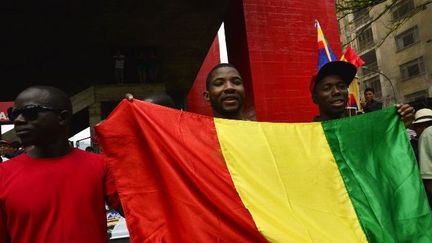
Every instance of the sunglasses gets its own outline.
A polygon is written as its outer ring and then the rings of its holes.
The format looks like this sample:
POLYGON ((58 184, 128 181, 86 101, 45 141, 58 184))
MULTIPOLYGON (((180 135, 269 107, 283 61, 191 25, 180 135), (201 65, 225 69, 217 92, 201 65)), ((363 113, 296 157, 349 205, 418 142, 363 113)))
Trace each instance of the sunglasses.
POLYGON ((60 112, 60 110, 48 107, 41 105, 27 105, 20 108, 10 107, 7 111, 9 120, 12 122, 20 115, 21 115, 27 120, 34 120, 38 118, 38 114, 41 112, 47 112, 45 111, 56 112, 56 113, 60 112))

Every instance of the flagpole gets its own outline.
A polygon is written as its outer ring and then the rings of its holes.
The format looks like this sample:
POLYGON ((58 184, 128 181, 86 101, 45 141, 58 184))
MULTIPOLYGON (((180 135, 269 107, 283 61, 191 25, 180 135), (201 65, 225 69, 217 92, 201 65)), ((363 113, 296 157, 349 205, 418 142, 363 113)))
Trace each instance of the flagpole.
POLYGON ((315 20, 315 27, 317 28, 318 36, 318 41, 320 41, 320 37, 321 37, 321 41, 324 43, 324 47, 327 57, 329 61, 336 61, 334 60, 333 60, 330 54, 329 48, 328 47, 328 43, 325 37, 318 20, 315 20))

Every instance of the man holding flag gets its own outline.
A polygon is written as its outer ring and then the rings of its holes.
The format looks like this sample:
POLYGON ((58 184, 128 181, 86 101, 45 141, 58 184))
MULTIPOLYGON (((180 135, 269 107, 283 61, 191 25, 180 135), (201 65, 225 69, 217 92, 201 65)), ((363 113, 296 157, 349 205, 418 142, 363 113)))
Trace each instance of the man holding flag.
MULTIPOLYGON (((312 96, 313 102, 319 106, 320 114, 313 119, 313 121, 324 121, 342 118, 346 116, 346 110, 349 99, 349 93, 348 88, 355 77, 358 67, 365 63, 352 51, 351 47, 348 47, 341 60, 348 60, 346 61, 338 61, 332 51, 322 31, 318 21, 316 21, 316 25, 318 36, 318 73, 311 78, 310 91, 312 96)), ((406 126, 410 125, 414 118, 414 108, 407 104, 397 104, 398 113, 399 113, 406 126)))
POLYGON ((341 118, 345 115, 345 111, 348 99, 348 86, 353 79, 356 72, 355 66, 347 62, 339 61, 334 61, 326 64, 321 68, 317 74, 313 76, 311 83, 310 89, 312 96, 313 102, 319 106, 320 114, 314 118, 314 121, 323 121, 341 118))
MULTIPOLYGON (((214 118, 166 108, 135 100, 131 102, 123 101, 103 123, 96 127, 107 163, 112 170, 125 213, 132 242, 432 242, 432 215, 423 189, 414 158, 403 127, 394 109, 389 109, 356 119, 300 124, 266 123, 214 118)), ((347 100, 347 87, 356 72, 355 65, 331 59, 320 67, 310 86, 316 102, 320 107, 320 120, 324 121, 341 118, 347 100), (330 104, 329 109, 324 109, 325 104, 330 104)), ((323 53, 330 57, 329 48, 324 49, 323 53)))

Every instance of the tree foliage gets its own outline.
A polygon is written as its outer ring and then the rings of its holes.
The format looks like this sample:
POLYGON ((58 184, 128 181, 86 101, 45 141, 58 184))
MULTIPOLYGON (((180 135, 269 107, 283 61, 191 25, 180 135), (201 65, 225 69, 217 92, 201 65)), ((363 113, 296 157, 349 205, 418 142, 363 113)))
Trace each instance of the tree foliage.
MULTIPOLYGON (((368 10, 377 5, 382 3, 386 5, 385 6, 382 11, 378 13, 371 17, 369 23, 372 23, 380 19, 388 13, 391 14, 392 10, 399 4, 405 0, 393 0, 389 1, 383 0, 336 0, 335 4, 338 17, 339 21, 351 14, 355 14, 361 11, 368 10)), ((388 37, 397 30, 408 20, 417 13, 425 9, 427 5, 431 4, 432 0, 425 0, 418 4, 407 14, 401 18, 396 21, 390 22, 386 27, 387 31, 384 37, 380 40, 378 40, 376 45, 377 47, 381 46, 388 37)), ((354 41, 362 32, 362 29, 357 34, 348 44, 354 41)), ((354 25, 354 21, 350 21, 348 25, 354 25)))
POLYGON ((385 0, 338 0, 340 1, 336 1, 336 10, 340 19, 344 18, 345 17, 350 14, 353 14, 364 9, 368 9, 380 3, 385 2, 385 0))

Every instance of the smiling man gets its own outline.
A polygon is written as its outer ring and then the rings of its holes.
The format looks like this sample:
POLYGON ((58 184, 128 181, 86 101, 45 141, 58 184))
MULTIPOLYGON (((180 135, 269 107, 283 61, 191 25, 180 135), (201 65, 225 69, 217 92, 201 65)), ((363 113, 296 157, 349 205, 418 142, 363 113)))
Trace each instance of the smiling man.
POLYGON ((330 62, 326 64, 319 70, 318 74, 313 77, 310 88, 312 95, 313 102, 319 106, 320 115, 314 118, 314 121, 323 121, 341 118, 345 115, 345 110, 348 98, 348 87, 357 72, 356 67, 351 63, 340 61, 336 61, 334 62, 330 62))
MULTIPOLYGON (((319 106, 320 114, 312 120, 317 122, 321 121, 325 121, 342 118, 346 115, 345 111, 348 99, 348 87, 354 78, 357 70, 355 66, 349 62, 339 61, 334 61, 328 63, 321 67, 317 74, 312 77, 310 86, 313 102, 319 106)), ((406 127, 407 127, 414 121, 414 113, 415 111, 413 107, 407 104, 397 104, 396 107, 399 114, 406 127)))
POLYGON ((245 90, 243 84, 243 80, 239 72, 233 65, 226 63, 222 63, 215 66, 209 73, 206 80, 206 89, 203 94, 205 100, 210 102, 214 117, 220 118, 240 120, 246 120, 243 110, 243 106, 245 95, 245 90))
POLYGON ((71 101, 64 92, 53 87, 43 86, 35 86, 22 91, 17 97, 13 108, 8 111, 9 118, 14 124, 17 136, 21 139, 23 146, 28 147, 26 152, 0 165, 0 243, 22 243, 33 242, 37 243, 52 242, 107 242, 105 203, 105 196, 115 199, 115 186, 102 159, 99 155, 70 147, 68 139, 69 124, 72 114, 72 108, 71 101))

